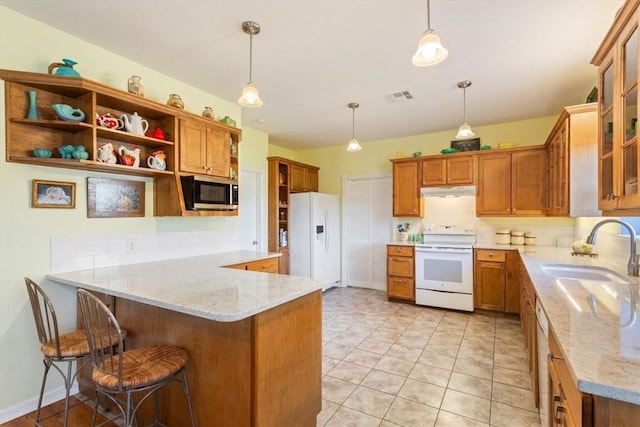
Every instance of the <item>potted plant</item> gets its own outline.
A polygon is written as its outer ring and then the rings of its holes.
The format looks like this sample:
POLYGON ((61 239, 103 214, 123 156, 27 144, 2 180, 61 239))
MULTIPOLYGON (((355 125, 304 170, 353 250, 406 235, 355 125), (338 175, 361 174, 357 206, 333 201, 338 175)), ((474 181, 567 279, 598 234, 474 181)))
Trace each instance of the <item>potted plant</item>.
POLYGON ((399 237, 401 241, 407 241, 408 239, 408 231, 410 228, 410 224, 408 223, 399 223, 397 227, 399 233, 399 237))

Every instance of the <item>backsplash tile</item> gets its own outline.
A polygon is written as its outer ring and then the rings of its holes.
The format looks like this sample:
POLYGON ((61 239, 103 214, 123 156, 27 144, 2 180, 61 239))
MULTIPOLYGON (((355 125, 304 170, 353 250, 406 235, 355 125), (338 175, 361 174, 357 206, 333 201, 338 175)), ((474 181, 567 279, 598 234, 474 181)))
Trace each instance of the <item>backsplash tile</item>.
POLYGON ((56 273, 102 267, 106 267, 146 262, 231 251, 240 249, 240 240, 238 231, 210 230, 208 231, 170 232, 158 233, 107 235, 56 237, 51 237, 51 273, 56 273))

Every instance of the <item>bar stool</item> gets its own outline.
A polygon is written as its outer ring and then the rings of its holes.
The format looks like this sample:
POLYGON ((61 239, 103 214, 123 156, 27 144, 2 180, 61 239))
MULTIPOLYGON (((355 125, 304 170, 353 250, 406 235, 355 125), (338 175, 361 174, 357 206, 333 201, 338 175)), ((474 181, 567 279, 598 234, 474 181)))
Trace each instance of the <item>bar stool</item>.
MULTIPOLYGON (((121 410, 125 427, 137 425, 135 415, 141 404, 150 396, 154 394, 155 406, 155 425, 159 425, 158 390, 172 381, 181 382, 185 395, 190 417, 191 427, 195 426, 185 367, 189 356, 183 348, 172 345, 152 345, 128 350, 115 355, 104 351, 104 344, 110 342, 118 342, 122 345, 121 329, 114 315, 105 304, 84 289, 78 289, 78 295, 84 324, 87 335, 93 368, 92 378, 96 385, 99 394, 110 399, 121 410), (138 403, 134 402, 132 395, 137 392, 144 392, 138 403), (117 394, 126 394, 126 400, 119 399, 117 394)), ((92 422, 94 426, 98 406, 97 399, 92 422)))

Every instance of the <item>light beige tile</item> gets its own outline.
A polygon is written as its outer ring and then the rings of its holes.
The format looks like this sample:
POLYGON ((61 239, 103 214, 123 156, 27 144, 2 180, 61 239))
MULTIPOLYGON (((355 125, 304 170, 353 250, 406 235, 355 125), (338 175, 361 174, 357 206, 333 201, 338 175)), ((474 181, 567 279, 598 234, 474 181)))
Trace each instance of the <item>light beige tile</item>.
MULTIPOLYGON (((371 338, 366 338, 363 342, 359 344, 357 348, 375 353, 382 354, 386 353, 391 346, 391 343, 373 339, 371 338)), ((346 355, 341 357, 347 356, 346 355)))
POLYGON ((343 405, 352 409, 380 418, 384 416, 392 403, 395 397, 392 395, 368 388, 360 386, 358 386, 343 405))
POLYGON ((386 420, 383 420, 379 425, 379 427, 403 427, 398 425, 400 424, 393 423, 386 420))
POLYGON ((323 355, 338 359, 342 359, 349 353, 353 350, 354 347, 336 343, 330 342, 323 346, 322 351, 323 355))
POLYGON ((446 389, 435 385, 408 378, 398 393, 398 396, 430 406, 435 408, 439 408, 446 389))
POLYGON ((357 336, 365 338, 369 336, 374 330, 374 328, 368 327, 358 324, 353 324, 346 332, 351 334, 357 336))
POLYGON ((352 427, 374 427, 380 424, 381 420, 370 415, 345 407, 340 407, 329 420, 325 425, 327 427, 343 427, 347 426, 352 427))
POLYGON ((371 368, 381 359, 382 355, 362 350, 356 348, 342 360, 347 361, 353 363, 371 368))
POLYGON ((418 360, 421 363, 428 365, 437 367, 448 370, 452 370, 456 359, 455 356, 450 355, 441 353, 434 350, 429 349, 425 349, 421 355, 418 360))
POLYGON ((394 343, 399 337, 401 333, 386 330, 376 329, 369 335, 369 339, 370 338, 388 343, 394 343))
POLYGON ((517 408, 494 401, 491 405, 491 416, 490 425, 497 427, 510 427, 514 426, 525 427, 540 427, 540 419, 538 413, 517 408))
POLYGON ((433 352, 446 355, 453 356, 455 357, 459 351, 460 345, 456 343, 450 344, 445 344, 433 343, 429 342, 425 348, 425 351, 433 352))
POLYGON ((440 410, 438 416, 435 427, 489 427, 489 424, 481 422, 442 410, 440 410))
POLYGON ((357 384, 359 384, 362 380, 369 372, 371 368, 364 366, 358 365, 354 363, 344 361, 340 361, 327 375, 332 377, 351 382, 357 384))
POLYGON ((493 374, 493 381, 526 389, 532 389, 531 383, 531 379, 528 372, 524 372, 500 367, 495 367, 493 374))
POLYGON ((448 388, 487 399, 491 399, 492 395, 492 382, 493 381, 456 372, 453 372, 448 383, 448 388))
POLYGON ((473 360, 479 362, 492 365, 494 362, 494 352, 469 347, 461 345, 458 352, 457 357, 460 358, 473 360))
POLYGON ((473 376, 490 380, 492 379, 492 375, 493 367, 492 365, 468 359, 457 358, 453 370, 455 372, 461 373, 473 376))
POLYGON ((450 389, 447 389, 441 405, 441 409, 446 411, 476 420, 481 422, 488 423, 490 419, 491 402, 489 399, 485 399, 475 396, 450 389))
POLYGON ((436 418, 437 418, 438 410, 432 407, 416 402, 398 397, 394 401, 384 418, 386 420, 405 427, 427 427, 434 426, 436 418))
POLYGON ((363 341, 364 341, 365 337, 354 335, 349 332, 350 331, 346 331, 341 333, 330 342, 340 344, 354 348, 363 341))
POLYGON ((357 385, 352 383, 328 376, 324 376, 322 379, 322 397, 337 404, 342 404, 355 389, 357 385))
POLYGON ((465 346, 486 351, 494 352, 494 341, 493 337, 471 336, 465 335, 461 343, 461 346, 465 346))
POLYGON ((317 416, 317 421, 316 425, 319 427, 324 426, 326 423, 337 410, 341 406, 336 403, 329 401, 325 399, 322 399, 322 407, 321 411, 317 416))
POLYGON ((340 362, 340 359, 336 359, 331 357, 326 356, 322 356, 322 373, 325 374, 327 373, 340 362))
POLYGON ((420 348, 411 348, 403 346, 398 344, 393 344, 390 348, 385 355, 386 356, 411 362, 416 362, 422 351, 420 348))
POLYGON ((403 346, 409 348, 413 348, 421 350, 427 345, 430 335, 422 336, 424 335, 412 335, 412 332, 407 330, 395 341, 395 344, 403 346))
POLYGON ((507 354, 499 353, 495 353, 494 358, 494 365, 499 367, 517 370, 521 371, 528 372, 528 364, 526 358, 514 356, 507 354))
POLYGON ((406 376, 410 373, 415 363, 404 360, 391 357, 385 355, 381 359, 375 366, 375 369, 381 370, 387 372, 399 375, 406 376))
POLYGON ((535 412, 537 411, 535 404, 535 397, 533 391, 496 382, 494 382, 493 387, 492 400, 498 402, 523 409, 535 412))
POLYGON ((431 366, 425 365, 417 362, 415 366, 409 375, 409 378, 415 379, 421 381, 440 386, 441 387, 446 387, 448 383, 451 371, 431 366))
POLYGON ((406 377, 374 369, 364 378, 360 385, 363 386, 394 395, 399 391, 406 379, 406 377))

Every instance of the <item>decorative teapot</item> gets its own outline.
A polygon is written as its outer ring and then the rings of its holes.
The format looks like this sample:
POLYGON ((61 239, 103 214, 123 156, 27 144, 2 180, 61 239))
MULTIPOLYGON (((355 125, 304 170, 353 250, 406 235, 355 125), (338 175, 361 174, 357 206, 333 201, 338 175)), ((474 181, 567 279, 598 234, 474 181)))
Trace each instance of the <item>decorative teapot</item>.
POLYGON ((134 167, 138 167, 140 163, 140 147, 135 147, 133 151, 126 148, 126 147, 121 145, 118 150, 118 152, 120 155, 120 161, 122 165, 130 166, 134 167))
POLYGON ((124 129, 124 121, 113 116, 109 113, 103 114, 105 115, 100 115, 96 113, 96 121, 98 125, 108 128, 113 129, 124 129))
POLYGON ((149 168, 160 170, 166 170, 166 164, 165 160, 166 156, 163 150, 158 150, 153 152, 151 156, 147 158, 147 164, 149 168))
POLYGON ((137 134, 144 135, 148 129, 149 125, 148 121, 142 118, 135 111, 130 119, 125 113, 122 113, 121 118, 124 123, 124 127, 128 132, 137 134))
POLYGON ((97 154, 97 161, 112 164, 116 164, 117 160, 112 143, 106 143, 98 147, 97 154))

